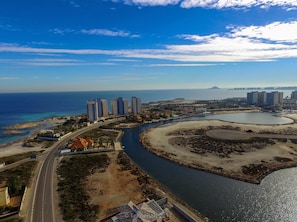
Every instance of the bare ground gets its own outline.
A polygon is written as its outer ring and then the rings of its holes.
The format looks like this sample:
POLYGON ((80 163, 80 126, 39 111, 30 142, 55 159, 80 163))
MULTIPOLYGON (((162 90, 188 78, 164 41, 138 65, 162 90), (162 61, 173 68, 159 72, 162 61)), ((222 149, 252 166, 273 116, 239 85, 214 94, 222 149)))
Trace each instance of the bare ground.
MULTIPOLYGON (((90 204, 94 204, 99 206, 99 213, 98 217, 100 221, 112 215, 117 212, 117 207, 132 201, 138 203, 143 201, 147 198, 154 199, 158 199, 166 196, 169 200, 173 201, 173 197, 162 191, 158 184, 148 176, 139 170, 130 160, 126 155, 120 157, 122 161, 119 161, 119 154, 121 151, 107 153, 110 159, 110 163, 107 169, 103 172, 98 172, 93 174, 87 178, 85 186, 88 194, 90 197, 90 204)), ((187 209, 188 213, 199 221, 206 221, 208 220, 196 212, 194 213, 187 209)), ((169 221, 178 222, 183 221, 176 215, 169 221)))
POLYGON ((141 188, 137 180, 137 176, 131 175, 129 171, 121 171, 119 166, 116 162, 117 156, 117 152, 107 153, 111 161, 110 164, 104 173, 95 173, 88 177, 86 184, 86 188, 91 199, 91 204, 99 205, 99 219, 102 219, 111 214, 113 209, 125 203, 127 203, 131 200, 137 203, 143 200, 143 196, 141 188))

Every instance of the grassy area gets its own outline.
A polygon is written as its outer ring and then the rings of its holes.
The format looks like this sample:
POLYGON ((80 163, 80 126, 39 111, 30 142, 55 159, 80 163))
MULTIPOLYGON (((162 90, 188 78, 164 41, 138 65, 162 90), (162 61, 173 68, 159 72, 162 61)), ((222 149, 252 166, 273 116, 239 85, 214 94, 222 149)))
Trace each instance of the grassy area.
POLYGON ((18 166, 12 169, 9 169, 4 171, 0 173, 0 182, 2 186, 8 186, 10 195, 12 196, 21 195, 23 191, 25 186, 27 186, 31 178, 31 175, 33 170, 36 165, 37 161, 31 161, 26 163, 25 163, 18 166))
POLYGON ((58 184, 58 188, 60 200, 59 204, 63 217, 64 221, 85 221, 89 222, 96 221, 96 215, 99 211, 99 207, 95 205, 91 205, 88 203, 89 197, 84 189, 84 182, 86 177, 91 174, 98 170, 103 171, 101 170, 106 169, 109 164, 110 160, 106 154, 100 154, 98 155, 83 155, 65 158, 61 162, 58 169, 59 180, 58 184))
POLYGON ((30 158, 31 155, 37 155, 43 152, 44 151, 34 151, 30 152, 14 155, 0 158, 0 163, 10 164, 27 158, 30 158))

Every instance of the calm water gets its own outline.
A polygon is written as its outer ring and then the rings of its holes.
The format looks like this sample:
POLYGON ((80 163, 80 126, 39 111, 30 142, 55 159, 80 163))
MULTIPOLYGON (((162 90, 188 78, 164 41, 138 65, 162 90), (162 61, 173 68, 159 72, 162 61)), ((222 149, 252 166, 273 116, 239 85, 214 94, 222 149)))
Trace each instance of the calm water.
POLYGON ((245 123, 256 124, 265 125, 284 124, 288 124, 294 122, 291 119, 283 117, 276 117, 275 114, 269 113, 237 113, 232 115, 228 114, 223 114, 212 116, 213 115, 207 116, 206 115, 205 119, 217 119, 225 121, 241 123, 245 123))
MULTIPOLYGON (((256 185, 231 179, 178 165, 164 159, 158 157, 144 149, 138 140, 138 134, 150 126, 144 126, 132 129, 126 129, 122 141, 125 146, 125 152, 143 169, 149 174, 160 182, 172 192, 194 208, 208 217, 213 221, 220 222, 238 221, 245 222, 277 222, 281 221, 292 222, 297 222, 297 168, 286 169, 272 173, 263 180, 260 185, 256 185)), ((267 113, 263 115, 260 114, 262 123, 268 124, 264 117, 275 123, 286 123, 287 119, 275 117, 267 113)), ((224 115, 208 116, 207 119, 220 119, 225 120, 232 119, 235 123, 238 118, 242 122, 238 114, 228 114, 224 115)), ((247 118, 255 119, 255 114, 248 114, 247 118)))

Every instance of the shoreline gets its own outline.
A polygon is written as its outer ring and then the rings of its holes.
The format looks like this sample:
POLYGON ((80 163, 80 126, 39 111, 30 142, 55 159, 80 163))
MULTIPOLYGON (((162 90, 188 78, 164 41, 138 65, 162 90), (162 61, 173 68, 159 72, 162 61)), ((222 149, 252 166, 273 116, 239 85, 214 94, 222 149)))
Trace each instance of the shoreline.
MULTIPOLYGON (((230 178, 252 183, 256 184, 260 184, 265 177, 273 172, 283 169, 297 167, 297 145, 289 140, 295 141, 297 138, 292 135, 278 135, 271 139, 277 141, 273 144, 262 144, 260 149, 254 149, 251 144, 250 150, 230 153, 224 157, 220 156, 216 153, 203 151, 199 154, 195 153, 195 150, 189 148, 189 144, 185 145, 186 137, 193 139, 194 137, 187 135, 182 140, 182 136, 177 137, 171 136, 171 141, 178 140, 177 144, 171 144, 167 141, 169 140, 167 133, 173 132, 169 130, 180 128, 184 129, 181 134, 189 131, 194 124, 187 120, 185 124, 179 126, 181 127, 173 126, 178 123, 172 123, 165 125, 154 126, 141 133, 139 140, 142 144, 144 148, 158 156, 181 165, 230 178), (288 141, 282 143, 281 140, 288 141), (285 139, 286 136, 290 139, 285 139)), ((286 130, 287 128, 293 131, 297 131, 297 124, 293 123, 288 126, 288 124, 282 125, 257 125, 232 123, 223 121, 209 120, 198 120, 205 126, 212 122, 217 127, 221 127, 227 125, 231 125, 234 127, 241 127, 241 132, 244 127, 249 128, 253 127, 253 130, 270 130, 270 134, 277 127, 278 133, 286 130)), ((208 141, 203 141, 207 143, 211 140, 218 141, 223 144, 225 144, 217 138, 213 138, 208 141)), ((242 144, 239 144, 234 147, 235 151, 242 144)), ((255 143, 257 148, 260 145, 255 143)))
POLYGON ((32 124, 36 127, 29 127, 25 129, 30 129, 30 131, 29 135, 25 135, 22 137, 10 142, 4 144, 0 144, 0 157, 2 157, 33 151, 39 151, 44 150, 42 142, 41 144, 37 144, 36 143, 34 147, 27 147, 23 146, 24 142, 25 141, 32 138, 36 136, 38 132, 42 130, 49 129, 54 126, 63 122, 62 118, 65 118, 69 116, 63 116, 61 117, 52 117, 32 122, 26 122, 6 127, 4 128, 6 129, 10 127, 20 126, 21 127, 26 126, 30 126, 27 124, 32 124))

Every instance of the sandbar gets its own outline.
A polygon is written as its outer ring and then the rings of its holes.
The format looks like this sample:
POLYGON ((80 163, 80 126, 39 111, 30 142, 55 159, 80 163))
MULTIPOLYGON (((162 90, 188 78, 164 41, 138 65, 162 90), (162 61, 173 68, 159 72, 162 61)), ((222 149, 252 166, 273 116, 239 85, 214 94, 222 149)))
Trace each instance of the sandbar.
POLYGON ((188 121, 172 123, 150 128, 140 135, 140 140, 145 148, 157 155, 182 165, 240 180, 252 183, 259 184, 264 177, 270 173, 277 170, 297 166, 297 123, 282 125, 259 125, 232 123, 218 120, 199 120, 197 121, 188 121))

